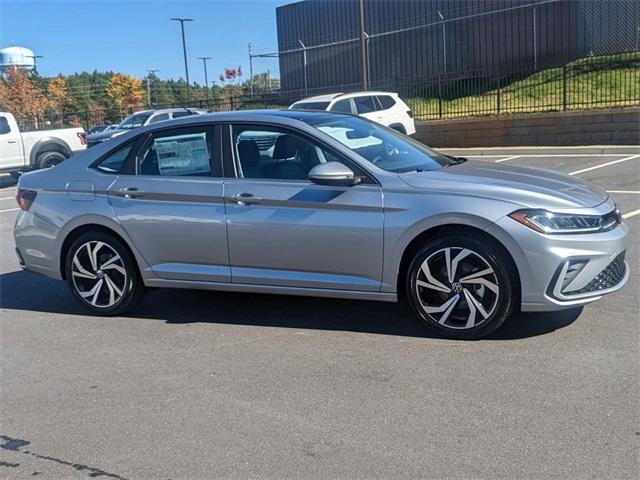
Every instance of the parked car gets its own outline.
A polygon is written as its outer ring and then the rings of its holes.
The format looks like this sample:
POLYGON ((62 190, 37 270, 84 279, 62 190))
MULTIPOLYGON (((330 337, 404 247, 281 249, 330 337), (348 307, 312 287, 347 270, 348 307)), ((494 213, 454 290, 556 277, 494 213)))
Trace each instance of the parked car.
POLYGON ((136 128, 164 121, 191 115, 206 113, 206 110, 185 108, 171 108, 169 109, 149 110, 137 112, 127 117, 118 125, 107 128, 100 132, 91 134, 87 136, 88 146, 91 147, 136 128))
POLYGON ((51 167, 69 158, 75 153, 86 149, 86 136, 83 128, 70 128, 50 130, 42 130, 27 132, 21 132, 13 114, 6 112, 0 112, 0 173, 10 173, 16 180, 21 173, 30 170, 51 167))
POLYGON ((513 310, 551 311, 589 303, 623 287, 630 274, 625 259, 629 230, 610 196, 596 187, 562 173, 443 156, 405 135, 357 116, 284 110, 231 112, 202 115, 137 129, 94 148, 53 169, 29 173, 19 179, 17 198, 20 208, 14 232, 19 262, 25 269, 67 281, 75 298, 95 315, 119 315, 132 309, 143 297, 147 287, 187 288, 389 301, 407 297, 414 313, 427 327, 453 338, 479 338, 500 327, 513 310), (257 142, 270 136, 275 142, 257 142))
POLYGON ((365 91, 367 92, 341 93, 317 96, 301 100, 293 104, 288 108, 294 110, 324 110, 339 113, 346 113, 355 114, 364 117, 408 135, 415 134, 415 124, 410 107, 399 97, 397 93, 385 92, 365 91))
POLYGON ((109 126, 108 124, 103 124, 99 125, 96 125, 92 127, 87 131, 87 135, 91 135, 105 130, 110 127, 109 126))

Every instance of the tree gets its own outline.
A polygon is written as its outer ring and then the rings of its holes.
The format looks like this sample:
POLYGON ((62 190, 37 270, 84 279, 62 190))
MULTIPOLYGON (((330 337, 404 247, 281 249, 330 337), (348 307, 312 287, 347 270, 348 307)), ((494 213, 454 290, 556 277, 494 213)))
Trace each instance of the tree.
POLYGON ((25 71, 17 67, 11 67, 6 70, 6 78, 0 81, 0 108, 10 112, 19 119, 32 118, 37 118, 43 114, 47 106, 48 102, 41 89, 33 82, 28 77, 25 71))
POLYGON ((66 78, 60 75, 58 77, 52 78, 47 87, 47 95, 50 107, 61 116, 64 109, 70 102, 70 98, 67 92, 67 85, 66 78))
POLYGON ((110 79, 106 87, 106 94, 121 108, 131 109, 139 105, 144 97, 144 93, 142 85, 142 81, 131 76, 124 74, 116 73, 110 79))

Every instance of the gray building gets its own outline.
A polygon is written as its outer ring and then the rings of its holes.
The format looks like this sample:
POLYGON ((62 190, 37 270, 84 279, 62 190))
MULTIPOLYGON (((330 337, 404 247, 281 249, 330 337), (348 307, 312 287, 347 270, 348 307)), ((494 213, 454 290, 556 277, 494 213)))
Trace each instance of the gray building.
MULTIPOLYGON (((380 88, 408 82, 436 78, 471 78, 496 69, 528 68, 532 70, 559 65, 588 54, 595 55, 637 50, 640 32, 640 1, 625 0, 364 0, 367 70, 370 86, 380 88)), ((345 90, 361 88, 363 78, 360 43, 360 13, 359 0, 306 0, 277 8, 278 46, 282 91, 302 91, 345 90)))

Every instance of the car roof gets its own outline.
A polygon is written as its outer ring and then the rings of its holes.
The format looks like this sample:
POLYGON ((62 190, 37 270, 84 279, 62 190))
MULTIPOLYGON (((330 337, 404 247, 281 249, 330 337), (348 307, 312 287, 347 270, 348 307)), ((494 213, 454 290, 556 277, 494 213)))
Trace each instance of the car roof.
POLYGON ((269 110, 255 110, 235 111, 206 113, 201 115, 186 117, 173 121, 172 124, 178 124, 175 122, 183 122, 187 123, 192 122, 223 121, 241 121, 264 120, 271 120, 286 119, 303 121, 314 120, 327 120, 333 118, 343 117, 344 115, 323 111, 313 111, 309 110, 303 111, 283 109, 280 110, 273 109, 269 110))
POLYGON ((304 103, 319 102, 323 101, 330 102, 333 100, 340 98, 348 98, 361 96, 376 95, 396 95, 398 94, 393 92, 377 91, 356 91, 358 92, 338 93, 328 94, 315 96, 302 99, 294 103, 304 103))
POLYGON ((302 99, 295 103, 326 101, 328 102, 344 94, 342 93, 335 93, 331 94, 327 94, 310 97, 302 99))
POLYGON ((153 109, 137 111, 132 115, 141 114, 148 114, 148 115, 160 113, 165 113, 180 112, 188 110, 194 112, 204 113, 207 111, 202 109, 183 107, 176 108, 153 109))

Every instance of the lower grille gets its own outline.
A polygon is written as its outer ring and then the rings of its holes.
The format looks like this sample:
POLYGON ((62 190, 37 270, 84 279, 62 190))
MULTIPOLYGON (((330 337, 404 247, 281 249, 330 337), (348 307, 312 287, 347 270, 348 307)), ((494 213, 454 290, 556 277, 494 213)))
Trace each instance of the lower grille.
POLYGON ((568 292, 562 292, 567 295, 574 295, 600 291, 614 287, 622 281, 626 273, 626 266, 624 260, 625 256, 625 252, 622 252, 601 272, 590 282, 586 286, 579 290, 568 292))

